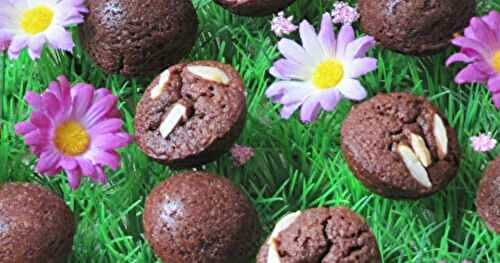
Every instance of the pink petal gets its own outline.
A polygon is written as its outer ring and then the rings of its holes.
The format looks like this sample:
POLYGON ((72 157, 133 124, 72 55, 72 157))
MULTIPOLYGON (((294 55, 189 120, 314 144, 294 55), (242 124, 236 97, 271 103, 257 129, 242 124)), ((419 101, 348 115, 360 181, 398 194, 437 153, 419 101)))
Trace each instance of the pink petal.
POLYGON ((488 58, 492 52, 489 48, 488 48, 482 43, 470 38, 463 37, 459 37, 452 40, 452 43, 457 46, 464 48, 472 49, 480 53, 483 58, 488 58))
POLYGON ((294 103, 296 104, 284 105, 285 106, 281 109, 280 113, 281 117, 285 119, 289 119, 293 114, 302 104, 300 103, 294 103))
POLYGON ((28 53, 30 57, 34 60, 39 59, 41 55, 43 46, 44 46, 45 42, 45 38, 43 34, 39 34, 35 36, 30 38, 29 40, 28 49, 28 53))
POLYGON ((468 63, 473 62, 473 59, 462 53, 457 53, 451 56, 450 56, 446 62, 446 66, 448 66, 452 64, 457 62, 461 62, 468 63))
POLYGON ((59 114, 60 108, 61 110, 60 105, 58 100, 56 96, 51 92, 45 92, 42 96, 42 103, 45 110, 52 118, 56 118, 59 114))
POLYGON ((471 27, 474 31, 474 35, 478 38, 478 40, 486 45, 491 47, 496 44, 497 40, 494 32, 490 30, 489 26, 480 18, 474 17, 470 21, 471 27))
POLYGON ((73 107, 72 118, 79 119, 83 117, 89 108, 93 99, 94 94, 93 93, 94 89, 92 85, 86 84, 76 84, 71 90, 73 103, 73 107))
POLYGON ((90 107, 90 108, 83 118, 84 123, 85 123, 87 128, 92 128, 94 124, 98 122, 109 113, 112 108, 116 107, 117 98, 116 97, 112 95, 108 95, 97 102, 90 107))
POLYGON ((60 159, 60 155, 53 151, 49 151, 51 152, 43 152, 40 157, 36 166, 35 169, 38 173, 43 173, 47 171, 48 170, 54 169, 60 159))
POLYGON ((28 133, 32 132, 36 129, 37 129, 32 123, 28 121, 24 121, 24 122, 17 123, 15 126, 15 131, 17 135, 24 135, 28 133))
POLYGON ((68 180, 68 182, 72 190, 75 190, 79 188, 81 182, 81 178, 80 171, 76 169, 74 170, 72 170, 66 171, 68 180))
MULTIPOLYGON (((498 30, 500 23, 500 12, 493 10, 486 16, 485 16, 482 18, 488 25, 496 34, 497 43, 498 42, 500 42, 500 30, 498 30)), ((500 48, 500 47, 498 47, 496 48, 500 48)))
POLYGON ((52 26, 49 32, 46 33, 46 36, 49 43, 53 48, 60 49, 70 52, 72 52, 74 45, 72 38, 71 33, 65 30, 63 27, 59 26, 52 26))
POLYGON ((80 166, 82 174, 85 176, 87 176, 91 177, 95 175, 96 171, 96 170, 93 164, 89 160, 82 158, 78 158, 77 161, 79 166, 80 166))
POLYGON ((39 111, 43 110, 42 105, 42 99, 40 95, 36 93, 30 91, 26 92, 26 93, 24 98, 27 102, 35 111, 39 111))
POLYGON ((44 133, 39 130, 35 130, 35 131, 29 133, 24 136, 24 140, 27 145, 43 145, 47 144, 48 136, 48 135, 44 133))
POLYGON ((66 170, 75 170, 77 168, 77 164, 78 164, 76 160, 72 157, 63 157, 60 163, 61 166, 66 170))
POLYGON ((121 130, 123 123, 124 122, 120 119, 116 118, 111 118, 113 119, 107 119, 98 123, 95 124, 92 128, 88 130, 89 134, 94 134, 101 133, 99 134, 112 133, 117 132, 121 130))
POLYGON ((377 59, 373 58, 357 58, 359 59, 354 59, 349 65, 348 63, 347 73, 346 75, 350 78, 356 78, 366 74, 373 71, 377 69, 377 59))
POLYGON ((311 74, 310 70, 302 64, 291 60, 285 59, 279 59, 274 63, 273 67, 273 71, 270 71, 271 74, 278 78, 285 79, 292 79, 305 80, 309 78, 311 74), (274 73, 279 73, 276 75, 272 74, 274 73))
POLYGON ((66 110, 69 114, 70 113, 72 97, 71 96, 70 84, 68 80, 65 76, 58 76, 57 80, 59 84, 58 86, 60 90, 60 97, 61 105, 65 111, 66 110))
POLYGON ((367 97, 367 92, 358 80, 345 78, 347 79, 342 80, 342 81, 337 87, 343 96, 350 100, 358 101, 362 100, 367 97))
POLYGON ((342 97, 338 89, 333 88, 323 93, 320 99, 320 103, 323 109, 327 111, 331 111, 335 108, 342 97))
POLYGON ((306 19, 300 24, 299 31, 303 46, 306 52, 313 58, 316 63, 320 63, 324 59, 325 55, 324 55, 322 47, 319 41, 314 28, 306 19))
POLYGON ((288 89, 286 93, 284 95, 281 100, 281 103, 286 104, 284 105, 293 104, 299 102, 303 102, 311 93, 311 91, 312 90, 300 87, 298 88, 294 88, 288 89))
POLYGON ((321 28, 319 34, 319 40, 321 44, 326 55, 330 57, 335 57, 336 49, 336 42, 332 19, 330 15, 326 12, 323 16, 321 24, 321 28))
POLYGON ((355 39, 354 31, 351 25, 346 24, 341 27, 338 37, 337 42, 337 58, 344 58, 346 53, 347 46, 355 39))
POLYGON ((116 170, 120 165, 120 156, 115 152, 111 151, 111 152, 99 150, 94 150, 93 152, 89 153, 89 159, 94 160, 92 161, 96 164, 106 165, 110 167, 111 169, 116 170))
POLYGON ((312 58, 306 52, 303 47, 302 47, 295 42, 289 39, 284 38, 278 42, 278 48, 285 58, 292 60, 298 63, 309 64, 313 64, 308 62, 312 61, 312 58))
POLYGON ((40 112, 36 111, 34 112, 32 112, 30 120, 32 124, 41 129, 46 129, 50 128, 52 124, 50 119, 44 114, 40 112))
POLYGON ((117 148, 121 148, 127 146, 130 142, 130 138, 128 137, 112 134, 107 133, 109 134, 104 134, 100 135, 93 139, 92 146, 100 149, 105 151, 109 150, 113 150, 117 148))
POLYGON ((347 59, 353 59, 365 56, 369 49, 375 46, 376 43, 374 38, 370 36, 366 36, 359 38, 351 42, 347 45, 345 54, 344 58, 347 59))
POLYGON ((488 90, 493 93, 500 93, 500 75, 495 76, 497 77, 491 78, 489 79, 488 84, 488 90))
POLYGON ((28 45, 28 40, 29 40, 28 36, 24 35, 16 35, 18 36, 14 36, 8 50, 8 54, 11 59, 17 59, 17 58, 22 50, 23 49, 28 45))
POLYGON ((302 122, 307 123, 313 122, 317 117, 319 113, 321 108, 320 101, 321 96, 312 96, 305 100, 305 101, 301 108, 300 117, 302 121, 302 122))
POLYGON ((459 72, 455 78, 455 82, 459 84, 470 83, 475 83, 479 82, 480 83, 485 82, 488 78, 488 76, 482 72, 477 69, 474 65, 475 64, 469 64, 469 65, 459 72))
POLYGON ((103 167, 97 166, 96 165, 97 176, 94 180, 97 182, 101 184, 106 184, 107 182, 107 177, 102 168, 103 167))

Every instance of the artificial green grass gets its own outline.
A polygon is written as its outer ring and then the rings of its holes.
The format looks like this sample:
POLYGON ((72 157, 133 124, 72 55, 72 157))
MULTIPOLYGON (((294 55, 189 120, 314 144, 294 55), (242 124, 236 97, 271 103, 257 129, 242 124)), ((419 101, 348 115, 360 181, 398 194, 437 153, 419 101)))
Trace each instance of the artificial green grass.
MULTIPOLYGON (((205 166, 208 170, 228 177, 245 191, 256 205, 266 234, 270 232, 277 219, 289 212, 310 207, 343 205, 350 207, 364 216, 376 236, 385 262, 435 262, 442 260, 457 262, 467 259, 477 262, 500 262, 500 236, 490 232, 475 211, 474 203, 475 193, 484 168, 500 151, 499 147, 487 154, 475 153, 469 145, 468 137, 487 131, 500 138, 500 114, 491 103, 491 98, 484 86, 478 85, 457 86, 452 80, 460 66, 445 68, 444 62, 453 49, 431 57, 419 58, 401 55, 378 47, 369 53, 379 59, 379 69, 361 79, 371 97, 379 92, 406 91, 427 97, 443 111, 457 132, 463 155, 459 174, 446 189, 430 197, 417 201, 393 201, 370 193, 353 177, 342 156, 340 148, 340 126, 353 104, 344 101, 333 113, 325 113, 312 125, 302 125, 296 115, 289 120, 280 119, 277 111, 279 106, 273 104, 263 95, 267 86, 274 80, 266 73, 271 64, 279 55, 275 47, 277 40, 269 30, 269 18, 245 18, 234 16, 213 4, 211 0, 194 0, 200 19, 200 38, 187 60, 213 59, 232 64, 242 73, 248 92, 248 120, 244 132, 237 142, 256 148, 256 156, 242 168, 235 168, 227 154, 216 162, 205 166)), ((110 88, 120 99, 120 105, 128 132, 133 133, 133 118, 135 107, 150 79, 128 80, 116 75, 107 75, 95 67, 79 47, 73 55, 45 50, 41 59, 32 63, 25 53, 16 61, 9 61, 4 54, 0 56, 0 182, 29 181, 44 185, 62 196, 78 218, 78 230, 69 262, 158 262, 144 239, 141 217, 145 198, 153 187, 172 174, 170 170, 147 159, 134 144, 121 151, 123 159, 122 169, 109 173, 109 184, 103 186, 90 184, 85 178, 77 191, 71 191, 63 174, 52 178, 41 177, 32 171, 35 159, 14 131, 14 124, 28 117, 29 109, 23 99, 26 90, 41 91, 60 74, 65 74, 73 82, 86 82, 110 88)), ((288 10, 298 20, 306 18, 318 25, 322 13, 331 10, 332 0, 300 0, 288 10)), ((478 12, 483 15, 487 10, 500 9, 500 0, 488 0, 479 2, 478 12)))

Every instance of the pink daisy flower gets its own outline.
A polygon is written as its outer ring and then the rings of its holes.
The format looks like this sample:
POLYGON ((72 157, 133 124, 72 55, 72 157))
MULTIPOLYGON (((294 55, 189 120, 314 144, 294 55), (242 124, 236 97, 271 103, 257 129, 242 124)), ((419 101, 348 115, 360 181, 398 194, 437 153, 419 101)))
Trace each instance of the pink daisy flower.
POLYGON ((289 16, 288 18, 284 16, 284 12, 279 12, 277 17, 276 15, 271 22, 271 29, 278 37, 282 37, 283 35, 287 35, 291 33, 296 31, 298 28, 294 23, 293 25, 293 16, 289 16))
POLYGON ((23 136, 26 144, 30 146, 31 150, 39 159, 34 170, 40 173, 49 176, 57 174, 63 170, 67 173, 69 183, 72 189, 79 188, 81 176, 87 176, 97 183, 105 183, 107 179, 103 169, 104 165, 116 170, 120 164, 120 157, 116 149, 128 145, 131 141, 130 135, 122 131, 122 121, 120 117, 120 113, 116 107, 117 97, 113 96, 109 90, 103 88, 95 90, 91 84, 77 83, 72 89, 66 77, 62 76, 49 85, 48 89, 41 95, 28 91, 25 98, 33 110, 30 120, 16 124, 16 133, 23 136))
POLYGON ((83 14, 88 12, 84 5, 84 0, 0 0, 0 44, 9 42, 8 54, 10 58, 14 59, 18 57, 20 53, 24 48, 28 47, 28 53, 32 59, 39 59, 44 46, 47 41, 51 48, 64 50, 71 52, 74 46, 71 33, 64 28, 68 26, 84 22, 83 14))
POLYGON ((492 137, 491 133, 483 133, 478 136, 474 136, 470 138, 472 149, 473 147, 474 151, 483 153, 486 152, 493 150, 496 146, 497 144, 497 140, 492 137))
POLYGON ((488 88, 493 96, 493 101, 496 107, 500 109, 500 12, 492 10, 489 14, 481 18, 475 17, 471 19, 470 26, 465 29, 464 36, 459 36, 453 39, 452 43, 457 46, 461 47, 460 52, 455 54, 448 59, 446 63, 448 65, 457 62, 462 62, 468 64, 464 69, 457 74, 455 80, 458 84, 471 83, 487 83, 488 88))
POLYGON ((270 71, 279 81, 271 85, 266 92, 266 96, 271 98, 273 102, 285 105, 281 111, 281 116, 287 120, 300 106, 300 117, 303 122, 308 123, 316 119, 321 109, 332 111, 343 97, 356 101, 363 100, 368 94, 357 78, 377 68, 377 59, 368 57, 364 57, 368 50, 375 45, 374 37, 366 36, 356 39, 353 28, 349 25, 344 25, 336 38, 330 14, 324 14, 319 34, 317 35, 312 25, 305 21, 300 24, 299 30, 302 41, 302 46, 289 39, 282 39, 278 44, 278 48, 284 57, 276 61, 270 71))

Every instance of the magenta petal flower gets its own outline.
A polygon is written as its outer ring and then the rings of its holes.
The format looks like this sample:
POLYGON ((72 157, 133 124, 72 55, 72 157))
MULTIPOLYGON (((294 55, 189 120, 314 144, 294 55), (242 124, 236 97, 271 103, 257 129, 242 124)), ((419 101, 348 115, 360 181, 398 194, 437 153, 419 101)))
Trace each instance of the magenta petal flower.
POLYGON ((51 48, 64 50, 71 52, 74 46, 71 33, 64 28, 70 25, 82 23, 84 19, 83 13, 89 12, 84 5, 84 0, 0 0, 0 47, 2 44, 2 36, 8 36, 9 40, 4 40, 3 44, 9 42, 8 54, 13 59, 17 58, 22 50, 27 47, 29 55, 33 59, 38 59, 46 42, 51 48))
POLYGON ((126 147, 131 141, 131 137, 126 133, 122 131, 123 122, 116 106, 117 97, 113 96, 109 90, 103 88, 95 90, 92 85, 82 83, 70 88, 70 82, 62 75, 57 81, 52 82, 42 95, 30 92, 25 95, 25 99, 33 109, 30 120, 16 124, 16 133, 23 136, 26 144, 30 146, 31 151, 39 158, 35 168, 36 171, 45 175, 54 175, 64 170, 67 174, 69 183, 72 189, 79 188, 81 176, 86 176, 99 183, 105 183, 107 179, 102 167, 106 166, 116 170, 120 164, 120 157, 116 151, 117 148, 126 147))
POLYGON ((485 134, 481 134, 478 136, 474 136, 470 138, 472 149, 473 147, 474 151, 482 153, 487 152, 492 150, 496 147, 497 143, 497 140, 492 137, 491 133, 483 133, 485 134))
POLYGON ((377 68, 377 62, 375 58, 364 57, 368 50, 376 44, 373 37, 367 36, 356 39, 353 28, 349 25, 345 25, 340 29, 339 36, 335 36, 332 20, 329 14, 324 14, 319 35, 315 32, 314 28, 306 21, 301 22, 299 30, 302 41, 302 46, 289 39, 282 39, 278 44, 278 48, 284 57, 276 61, 270 70, 270 74, 276 77, 279 81, 271 85, 266 92, 266 96, 270 98, 273 102, 283 104, 281 114, 282 118, 288 118, 301 106, 300 115, 301 120, 306 123, 314 121, 321 110, 332 111, 343 97, 357 101, 362 100, 366 97, 367 93, 357 78, 372 71, 377 68))
POLYGON ((465 29, 464 36, 457 37, 451 42, 455 45, 461 48, 460 52, 453 55, 446 61, 447 65, 457 62, 462 62, 468 64, 465 68, 458 73, 455 80, 458 84, 471 83, 483 83, 487 84, 489 90, 493 96, 493 101, 498 110, 500 107, 500 12, 496 11, 492 11, 487 15, 481 18, 475 17, 471 19, 470 26, 465 29))

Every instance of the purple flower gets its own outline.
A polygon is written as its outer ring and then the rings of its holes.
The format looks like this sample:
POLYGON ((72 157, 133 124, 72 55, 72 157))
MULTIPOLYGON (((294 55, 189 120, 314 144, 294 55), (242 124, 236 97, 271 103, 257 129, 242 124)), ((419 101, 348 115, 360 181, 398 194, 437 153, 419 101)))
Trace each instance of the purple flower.
POLYGON ((471 83, 487 83, 488 88, 492 95, 495 106, 500 110, 500 12, 492 10, 489 14, 481 18, 475 17, 471 19, 470 26, 465 29, 464 36, 459 36, 453 39, 452 43, 457 46, 461 47, 460 52, 455 54, 448 59, 446 63, 448 65, 457 62, 462 62, 468 64, 465 68, 458 73, 455 80, 458 84, 471 83))
POLYGON ((281 111, 281 116, 287 119, 301 106, 300 117, 303 122, 308 123, 315 120, 321 109, 332 111, 343 97, 355 101, 363 100, 367 95, 366 91, 357 78, 377 68, 377 62, 375 58, 364 57, 367 51, 376 44, 373 37, 367 36, 356 39, 353 28, 349 25, 345 25, 340 29, 339 36, 335 36, 332 20, 329 14, 324 14, 319 34, 317 35, 313 27, 306 21, 301 22, 299 31, 302 42, 302 46, 289 39, 282 39, 278 44, 278 48, 284 57, 276 61, 270 71, 279 81, 271 85, 266 92, 266 96, 271 98, 273 102, 285 105, 281 111))
POLYGON ((332 12, 333 22, 333 23, 338 24, 351 24, 357 21, 360 17, 359 12, 358 14, 357 8, 353 7, 352 7, 347 3, 341 1, 339 2, 334 3, 334 8, 332 12))
POLYGON ((292 21, 293 21, 293 16, 289 16, 287 19, 284 15, 284 12, 279 12, 278 15, 273 18, 271 24, 271 29, 277 36, 282 37, 283 35, 287 35, 291 33, 296 31, 298 28, 292 21))
POLYGON ((6 32, 1 32, 0 30, 0 52, 6 51, 9 47, 11 40, 11 35, 6 32))
POLYGON ((51 48, 64 50, 71 52, 74 46, 71 33, 65 29, 66 26, 82 23, 84 19, 82 14, 88 12, 84 5, 84 0, 0 0, 0 36, 9 37, 8 41, 0 38, 0 46, 4 47, 6 43, 9 43, 8 53, 10 58, 15 59, 25 47, 28 47, 28 53, 32 59, 39 59, 44 46, 47 41, 51 48))
POLYGON ((236 166, 242 166, 246 163, 254 156, 255 152, 256 151, 252 148, 236 144, 230 150, 233 161, 236 166))
POLYGON ((30 120, 16 124, 16 133, 23 136, 26 144, 30 146, 31 150, 39 159, 35 168, 37 172, 50 176, 57 174, 63 170, 67 173, 69 183, 72 189, 79 188, 81 176, 89 176, 94 182, 105 183, 107 179, 102 166, 107 166, 116 170, 120 164, 120 157, 116 151, 117 148, 124 147, 131 142, 130 136, 122 130, 122 121, 120 117, 120 113, 116 107, 117 99, 109 90, 103 88, 95 90, 91 84, 77 83, 72 89, 66 77, 62 76, 57 80, 51 83, 46 91, 41 95, 31 92, 26 93, 25 99, 33 110, 30 120))
POLYGON ((487 152, 492 150, 496 147, 497 141, 496 139, 492 138, 492 137, 491 133, 483 133, 478 136, 474 136, 470 138, 472 148, 477 152, 481 152, 482 153, 487 152))

